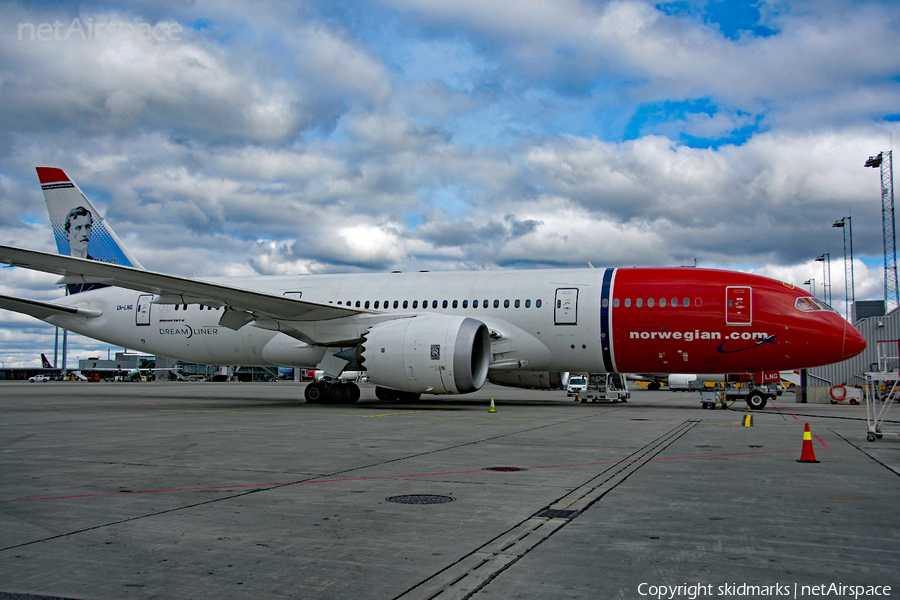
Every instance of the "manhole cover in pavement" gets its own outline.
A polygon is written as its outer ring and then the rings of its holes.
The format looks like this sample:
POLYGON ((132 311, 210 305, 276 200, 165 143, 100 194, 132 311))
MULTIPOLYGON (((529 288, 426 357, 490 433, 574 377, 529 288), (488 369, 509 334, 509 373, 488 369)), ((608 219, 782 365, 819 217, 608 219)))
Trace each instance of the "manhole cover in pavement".
POLYGON ((455 501, 455 498, 449 496, 439 495, 416 494, 414 495, 405 495, 389 497, 385 499, 390 502, 405 504, 441 504, 455 501))
POLYGON ((500 466, 491 467, 483 468, 482 470, 488 471, 511 472, 528 470, 520 467, 500 466))

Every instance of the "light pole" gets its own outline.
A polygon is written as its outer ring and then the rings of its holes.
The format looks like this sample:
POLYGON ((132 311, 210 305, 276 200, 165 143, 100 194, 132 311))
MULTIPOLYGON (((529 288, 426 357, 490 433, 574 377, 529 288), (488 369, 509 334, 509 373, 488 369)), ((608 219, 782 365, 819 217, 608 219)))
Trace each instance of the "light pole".
POLYGON ((847 216, 834 223, 831 227, 842 228, 843 232, 844 250, 845 281, 846 313, 847 320, 851 321, 851 307, 855 300, 854 270, 853 263, 852 226, 852 217, 847 216))
POLYGON ((889 312, 900 305, 900 288, 898 288, 898 278, 896 262, 896 244, 892 163, 892 151, 880 153, 876 156, 871 156, 865 162, 864 167, 876 168, 880 169, 884 258, 884 287, 886 310, 889 312))
POLYGON ((823 291, 823 300, 831 307, 832 299, 830 277, 830 253, 824 253, 815 259, 816 262, 823 262, 823 272, 824 276, 823 291))
POLYGON ((803 283, 803 285, 811 286, 810 287, 810 291, 815 298, 816 295, 815 280, 816 279, 812 278, 803 283))

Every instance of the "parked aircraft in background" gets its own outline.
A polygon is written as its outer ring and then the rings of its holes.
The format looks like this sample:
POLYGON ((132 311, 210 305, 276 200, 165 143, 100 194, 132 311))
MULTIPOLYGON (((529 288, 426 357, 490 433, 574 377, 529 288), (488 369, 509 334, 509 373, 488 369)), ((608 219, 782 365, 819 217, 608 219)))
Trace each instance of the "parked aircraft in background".
POLYGON ((368 381, 377 384, 379 398, 415 398, 422 393, 463 394, 479 390, 486 380, 525 387, 560 387, 566 372, 688 373, 703 372, 742 373, 811 367, 843 360, 860 353, 866 345, 861 335, 832 309, 791 284, 744 273, 691 268, 625 268, 235 277, 197 280, 144 270, 81 191, 59 168, 37 168, 60 255, 0 245, 0 262, 59 275, 71 294, 52 303, 0 295, 0 306, 111 344, 201 364, 305 367, 323 370, 327 380, 306 386, 306 401, 355 401, 360 395, 356 384, 339 380, 343 370, 364 371, 368 381))

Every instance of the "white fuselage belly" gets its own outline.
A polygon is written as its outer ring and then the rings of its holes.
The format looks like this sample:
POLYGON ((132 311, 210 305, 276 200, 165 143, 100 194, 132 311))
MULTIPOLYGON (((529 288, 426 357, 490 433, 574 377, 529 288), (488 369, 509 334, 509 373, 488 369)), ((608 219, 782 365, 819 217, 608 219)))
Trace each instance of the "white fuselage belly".
MULTIPOLYGON (((280 276, 211 279, 233 286, 323 303, 346 304, 375 312, 389 314, 449 314, 502 323, 510 323, 535 337, 549 350, 549 357, 530 365, 541 370, 597 372, 604 370, 600 346, 600 304, 603 269, 591 270, 557 270, 280 276), (557 290, 578 289, 566 316, 556 311, 557 290)), ((204 364, 315 367, 326 349, 307 345, 287 335, 248 325, 236 331, 217 324, 223 311, 197 305, 150 305, 149 314, 138 315, 139 298, 147 306, 151 295, 110 287, 69 296, 65 303, 103 311, 99 318, 56 317, 56 324, 96 339, 144 352, 204 364)), ((495 344, 501 352, 503 339, 495 344)))

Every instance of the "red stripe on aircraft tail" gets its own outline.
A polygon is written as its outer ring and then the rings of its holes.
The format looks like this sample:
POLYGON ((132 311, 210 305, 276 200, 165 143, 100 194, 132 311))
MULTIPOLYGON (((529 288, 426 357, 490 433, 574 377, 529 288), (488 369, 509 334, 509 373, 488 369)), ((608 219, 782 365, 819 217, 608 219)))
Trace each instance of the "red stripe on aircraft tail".
POLYGON ((62 169, 47 167, 37 167, 36 169, 41 184, 61 182, 66 182, 70 181, 68 177, 62 169))

